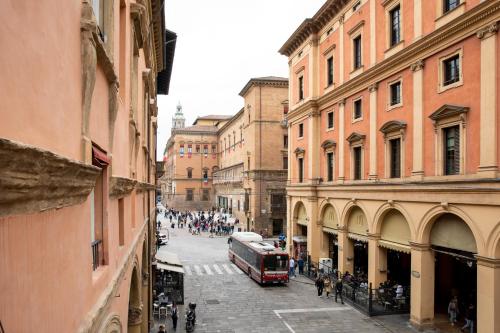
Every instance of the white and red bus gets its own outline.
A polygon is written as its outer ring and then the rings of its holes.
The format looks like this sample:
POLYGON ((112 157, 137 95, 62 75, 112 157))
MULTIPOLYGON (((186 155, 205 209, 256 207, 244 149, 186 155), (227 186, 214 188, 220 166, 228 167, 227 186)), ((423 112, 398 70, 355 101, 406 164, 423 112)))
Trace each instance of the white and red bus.
POLYGON ((276 248, 272 245, 264 242, 261 236, 252 232, 234 232, 228 240, 229 246, 228 256, 230 260, 256 281, 261 284, 276 283, 288 283, 288 254, 280 249, 276 248))

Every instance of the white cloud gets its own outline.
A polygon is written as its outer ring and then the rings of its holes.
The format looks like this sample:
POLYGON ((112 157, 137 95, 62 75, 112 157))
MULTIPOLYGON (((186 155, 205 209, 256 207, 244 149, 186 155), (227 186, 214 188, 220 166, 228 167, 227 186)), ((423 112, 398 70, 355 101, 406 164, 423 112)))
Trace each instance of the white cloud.
POLYGON ((181 102, 186 119, 186 125, 191 125, 197 116, 209 114, 235 114, 243 105, 243 100, 238 94, 251 77, 278 76, 288 77, 288 69, 287 58, 279 54, 278 50, 305 18, 313 16, 326 0, 256 0, 252 1, 234 0, 220 0, 208 1, 166 0, 166 28, 177 33, 177 40, 169 95, 158 97, 159 110, 157 159, 161 161, 166 142, 170 135, 171 119, 175 111, 177 103, 181 102))

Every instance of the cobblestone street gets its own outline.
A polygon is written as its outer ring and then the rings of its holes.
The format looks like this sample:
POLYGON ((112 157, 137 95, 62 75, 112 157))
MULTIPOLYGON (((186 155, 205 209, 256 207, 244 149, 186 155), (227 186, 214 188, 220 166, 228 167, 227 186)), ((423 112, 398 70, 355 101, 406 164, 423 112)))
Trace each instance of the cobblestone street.
MULTIPOLYGON (((319 298, 311 281, 303 277, 292 279, 289 285, 262 287, 248 277, 227 259, 227 237, 209 238, 207 233, 197 236, 190 235, 186 229, 169 229, 170 239, 168 245, 161 247, 160 251, 176 252, 184 265, 185 272, 185 304, 192 302, 197 303, 196 311, 197 315, 196 332, 319 332, 417 332, 408 326, 408 316, 394 316, 369 318, 347 305, 336 304, 333 299, 319 298)), ((184 307, 179 307, 180 319, 176 331, 184 331, 184 307)), ((167 319, 167 330, 172 331, 171 320, 167 319)), ((168 223, 163 223, 163 233, 168 223)))

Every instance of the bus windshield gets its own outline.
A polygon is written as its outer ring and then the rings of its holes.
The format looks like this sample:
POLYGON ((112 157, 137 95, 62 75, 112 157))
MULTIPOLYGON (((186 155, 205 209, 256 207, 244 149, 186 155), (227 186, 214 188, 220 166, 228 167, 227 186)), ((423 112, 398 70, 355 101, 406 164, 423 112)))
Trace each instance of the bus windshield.
POLYGON ((288 260, 287 256, 283 255, 265 255, 264 258, 264 271, 287 271, 287 266, 288 260))

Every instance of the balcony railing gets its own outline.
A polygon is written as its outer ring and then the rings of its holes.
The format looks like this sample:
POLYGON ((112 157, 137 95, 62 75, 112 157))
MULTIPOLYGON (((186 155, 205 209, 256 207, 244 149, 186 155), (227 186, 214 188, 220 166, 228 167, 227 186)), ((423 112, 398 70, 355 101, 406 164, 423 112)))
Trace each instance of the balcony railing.
POLYGON ((91 243, 92 255, 92 267, 95 271, 100 264, 100 259, 99 261, 100 255, 100 250, 99 252, 100 244, 103 242, 100 240, 96 240, 91 243))

